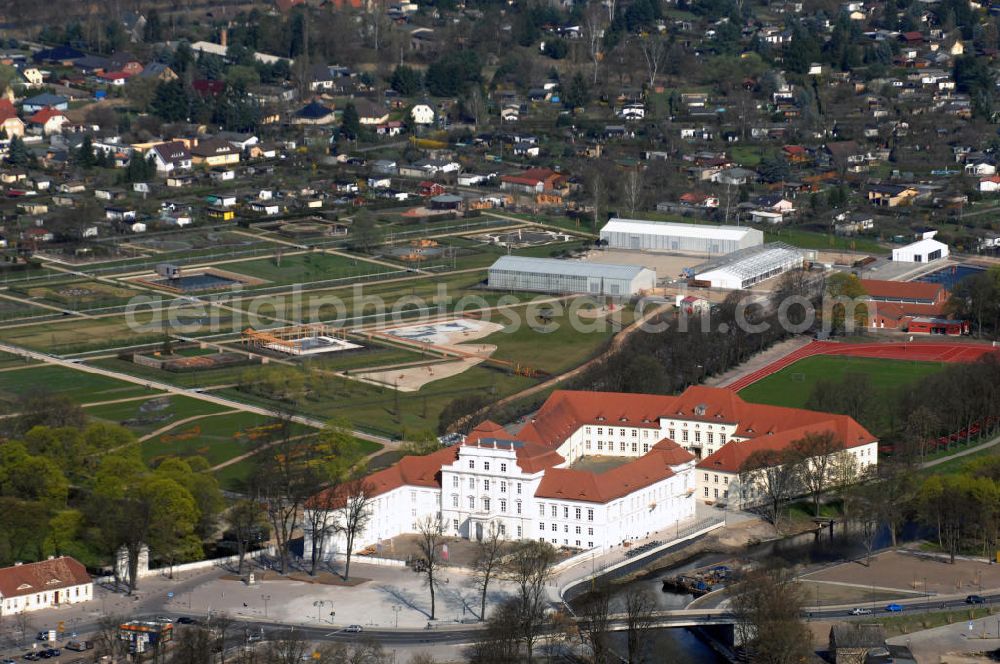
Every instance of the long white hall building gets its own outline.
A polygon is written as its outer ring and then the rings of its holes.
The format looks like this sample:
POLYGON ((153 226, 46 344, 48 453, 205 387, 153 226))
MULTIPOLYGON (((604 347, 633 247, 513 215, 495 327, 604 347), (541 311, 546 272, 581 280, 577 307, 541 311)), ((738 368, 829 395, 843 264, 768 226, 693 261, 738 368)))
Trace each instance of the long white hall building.
MULTIPOLYGON (((730 390, 695 386, 678 396, 562 391, 554 392, 527 425, 514 435, 496 423, 485 421, 467 435, 463 443, 425 456, 410 456, 366 478, 372 512, 366 527, 355 539, 355 550, 382 543, 399 535, 416 532, 420 520, 440 518, 445 535, 479 540, 493 526, 507 539, 540 539, 559 546, 581 549, 608 549, 671 527, 694 516, 696 500, 719 503, 728 499, 727 487, 736 477, 734 466, 757 448, 783 446, 810 433, 831 432, 862 468, 877 462, 877 439, 848 416, 746 403, 730 390), (586 457, 618 457, 621 462, 600 473, 573 466, 586 457)), ((325 537, 324 558, 343 554, 343 534, 325 537)), ((312 532, 306 531, 306 551, 311 547, 312 532)))

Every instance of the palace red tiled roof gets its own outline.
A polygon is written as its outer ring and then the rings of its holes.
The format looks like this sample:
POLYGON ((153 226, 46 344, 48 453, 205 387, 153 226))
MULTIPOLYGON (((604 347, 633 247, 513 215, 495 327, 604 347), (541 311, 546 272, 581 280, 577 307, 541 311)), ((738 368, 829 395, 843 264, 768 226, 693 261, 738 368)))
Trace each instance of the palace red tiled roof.
POLYGON ((0 98, 0 123, 4 122, 9 119, 17 117, 17 112, 12 102, 8 99, 4 98, 0 98))
POLYGON ((43 125, 54 117, 64 116, 64 113, 51 107, 47 107, 38 111, 32 115, 29 121, 34 124, 39 124, 43 125))
POLYGON ((732 473, 738 473, 746 460, 754 452, 760 450, 771 450, 780 451, 788 448, 794 441, 802 439, 808 434, 832 433, 842 449, 849 449, 876 442, 876 438, 862 426, 847 415, 812 414, 825 416, 827 419, 761 436, 745 441, 733 441, 728 443, 714 453, 703 459, 697 465, 698 470, 732 473))
POLYGON ((49 560, 19 565, 0 569, 0 597, 8 598, 61 589, 91 583, 91 578, 82 564, 73 558, 64 556, 49 560))
POLYGON ((676 475, 673 468, 696 458, 671 440, 664 439, 658 443, 646 454, 620 466, 602 473, 570 469, 552 468, 545 472, 534 497, 600 503, 606 503, 676 475))

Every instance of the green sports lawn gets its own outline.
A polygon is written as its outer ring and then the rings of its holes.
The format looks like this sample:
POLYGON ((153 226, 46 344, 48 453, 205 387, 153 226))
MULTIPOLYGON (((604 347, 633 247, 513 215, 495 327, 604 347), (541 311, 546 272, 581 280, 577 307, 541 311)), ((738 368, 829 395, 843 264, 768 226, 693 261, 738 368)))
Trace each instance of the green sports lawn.
POLYGON ((738 395, 749 402, 804 408, 817 382, 822 379, 840 381, 848 374, 859 373, 868 375, 875 390, 879 395, 887 397, 924 377, 941 371, 945 364, 936 362, 919 362, 837 356, 813 356, 801 360, 741 390, 738 395))

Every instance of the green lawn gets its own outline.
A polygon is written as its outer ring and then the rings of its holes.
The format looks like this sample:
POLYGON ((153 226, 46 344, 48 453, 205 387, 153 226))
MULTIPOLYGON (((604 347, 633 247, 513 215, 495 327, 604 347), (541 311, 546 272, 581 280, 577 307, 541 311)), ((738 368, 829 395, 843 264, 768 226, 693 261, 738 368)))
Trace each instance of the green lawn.
POLYGON ((529 326, 527 316, 527 310, 521 307, 517 310, 521 323, 517 325, 511 325, 481 340, 481 343, 496 344, 497 350, 492 357, 513 362, 522 366, 555 374, 577 366, 596 354, 603 344, 613 336, 612 325, 607 321, 581 319, 584 326, 574 325, 574 319, 568 314, 553 317, 549 322, 542 321, 535 317, 529 326), (540 331, 549 327, 556 328, 550 332, 540 331))
POLYGON ((741 390, 739 395, 747 401, 800 408, 805 406, 816 382, 821 379, 840 381, 847 373, 859 373, 869 375, 874 389, 881 393, 888 393, 942 370, 946 364, 935 362, 920 362, 865 358, 820 355, 803 359, 741 390))
POLYGON ((781 242, 804 249, 827 250, 850 250, 880 254, 887 253, 888 249, 872 239, 861 237, 843 237, 819 232, 789 228, 783 228, 765 231, 765 242, 781 242))
MULTIPOLYGON (((455 398, 478 393, 501 397, 536 384, 535 380, 488 367, 476 366, 456 376, 433 382, 414 392, 396 392, 390 388, 334 377, 325 378, 316 385, 312 393, 297 404, 300 412, 322 419, 337 417, 349 420, 355 427, 378 435, 399 437, 403 431, 436 430, 440 411, 455 398)), ((221 390, 218 395, 249 403, 270 407, 281 406, 273 401, 234 389, 221 390)))
MULTIPOLYGON (((146 461, 154 464, 168 456, 201 456, 214 466, 241 454, 252 451, 271 438, 261 429, 255 438, 253 430, 258 427, 267 427, 273 425, 273 418, 245 412, 206 416, 200 419, 181 424, 163 434, 142 443, 142 455, 146 461)), ((309 432, 306 427, 297 426, 296 435, 309 432)))
POLYGON ((134 384, 69 368, 53 366, 41 366, 15 371, 0 372, 0 400, 12 404, 24 392, 33 389, 42 389, 68 397, 79 403, 90 403, 146 395, 155 395, 156 391, 134 384))
MULTIPOLYGON (((836 356, 814 356, 799 361, 741 390, 739 394, 745 401, 799 408, 804 408, 817 382, 821 379, 840 381, 848 373, 860 373, 868 376, 874 389, 882 402, 887 403, 892 395, 924 377, 941 371, 945 365, 937 362, 918 362, 836 356)), ((871 428, 873 433, 880 435, 889 429, 889 414, 883 409, 878 415, 878 425, 871 428)))
POLYGON ((305 253, 282 256, 280 261, 275 257, 271 257, 225 264, 219 267, 226 270, 269 281, 269 285, 282 284, 307 283, 348 277, 361 276, 392 271, 392 268, 363 260, 322 253, 305 253))
POLYGON ((138 435, 148 434, 179 420, 194 416, 214 414, 226 411, 225 407, 198 399, 177 395, 170 395, 142 401, 134 401, 90 407, 86 409, 87 414, 93 418, 125 426, 138 435))

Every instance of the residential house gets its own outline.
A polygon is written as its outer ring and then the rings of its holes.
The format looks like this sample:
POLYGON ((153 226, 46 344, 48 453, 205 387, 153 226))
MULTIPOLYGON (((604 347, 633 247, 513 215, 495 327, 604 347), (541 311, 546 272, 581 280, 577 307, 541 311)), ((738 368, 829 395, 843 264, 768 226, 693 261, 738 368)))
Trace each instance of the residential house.
POLYGON ((192 166, 192 156, 184 142, 178 141, 172 141, 153 145, 150 149, 157 173, 171 173, 181 170, 189 170, 192 166))
POLYGON ((392 175, 397 174, 398 168, 397 162, 395 160, 383 159, 372 161, 372 173, 392 175))
POLYGON ((113 87, 123 87, 132 74, 124 71, 116 70, 117 71, 103 72, 97 75, 97 78, 102 82, 113 87))
POLYGON ((20 71, 20 72, 24 79, 27 87, 41 87, 44 83, 44 76, 41 70, 36 67, 26 67, 20 71))
POLYGON ((18 116, 15 108, 10 100, 5 98, 0 98, 0 129, 8 138, 17 137, 23 137, 25 133, 25 124, 18 116))
POLYGON ((736 186, 744 185, 751 182, 755 182, 758 178, 756 172, 739 167, 724 169, 716 173, 711 176, 711 181, 721 184, 736 186))
POLYGON ((142 71, 137 74, 138 78, 143 79, 152 79, 161 82, 169 82, 178 78, 177 74, 167 65, 163 63, 155 62, 145 66, 142 71))
POLYGON ((210 194, 206 196, 206 201, 211 205, 216 207, 225 208, 236 206, 237 198, 235 194, 222 194, 218 193, 216 194, 210 194))
POLYGON ((145 66, 133 54, 126 52, 117 52, 108 58, 111 68, 122 72, 129 77, 141 73, 145 66))
POLYGON ((991 175, 991 176, 980 178, 978 185, 978 191, 986 193, 994 193, 1000 190, 1000 176, 996 175, 991 175))
POLYGON ((869 213, 857 212, 859 213, 841 213, 835 216, 834 227, 835 234, 845 236, 850 236, 874 230, 875 224, 873 215, 869 213))
POLYGON ((261 201, 257 200, 250 203, 249 207, 251 212, 258 214, 269 216, 279 215, 281 210, 280 204, 274 201, 261 201))
POLYGON ((71 557, 62 556, 43 561, 23 564, 18 563, 13 566, 0 569, 0 617, 5 616, 13 617, 27 612, 90 601, 94 598, 92 579, 82 564, 71 557))
POLYGON ((718 197, 699 192, 686 192, 680 196, 679 201, 683 206, 706 208, 718 208, 720 204, 718 197))
POLYGON ((147 225, 143 222, 135 221, 131 221, 133 222, 127 223, 127 227, 130 232, 135 233, 144 233, 147 229, 147 225))
POLYGON ((333 110, 326 107, 318 101, 314 100, 294 113, 292 124, 322 125, 334 122, 335 116, 333 110))
POLYGON ((190 148, 191 160, 194 165, 202 165, 213 167, 239 163, 240 159, 240 151, 227 141, 217 138, 199 140, 190 148))
POLYGON ((195 177, 190 174, 175 174, 173 175, 169 175, 166 179, 166 186, 177 188, 189 186, 195 182, 195 177))
POLYGON ((568 181, 565 175, 546 168, 527 169, 519 173, 501 176, 501 189, 526 193, 568 193, 568 181))
POLYGON ((231 168, 215 168, 208 174, 212 182, 220 182, 235 181, 236 171, 231 168))
POLYGON ((105 208, 105 218, 112 221, 122 221, 127 222, 136 220, 137 217, 137 213, 135 209, 118 206, 110 206, 105 208))
POLYGON ((435 118, 435 113, 432 107, 425 103, 421 103, 413 106, 413 107, 410 111, 410 115, 414 123, 418 125, 429 125, 433 123, 435 118))
POLYGON ((22 101, 22 109, 25 114, 32 114, 45 108, 49 107, 61 111, 67 111, 69 106, 69 101, 67 97, 44 93, 22 101))
POLYGON ((220 132, 214 137, 226 141, 241 153, 248 150, 253 147, 259 145, 259 140, 257 136, 249 133, 227 132, 220 132))
POLYGON ((967 162, 964 167, 964 172, 968 175, 979 177, 997 175, 997 169, 996 164, 991 161, 981 160, 977 160, 972 162, 967 162))
POLYGON ((229 221, 235 219, 235 211, 231 208, 211 206, 211 207, 206 208, 206 213, 207 217, 214 220, 229 221))
POLYGON ((867 155, 858 145, 856 141, 841 141, 829 143, 825 146, 827 151, 835 165, 841 169, 853 172, 859 172, 865 170, 867 163, 867 155))
POLYGON ((45 136, 62 133, 62 127, 69 119, 61 112, 53 108, 44 108, 33 114, 29 119, 29 127, 40 132, 45 136))
POLYGON ((918 190, 910 186, 902 185, 877 184, 869 187, 867 194, 867 200, 872 204, 878 207, 884 207, 891 208, 909 204, 919 194, 918 190))
POLYGON ((865 664, 868 660, 868 655, 874 650, 884 649, 886 636, 883 626, 879 624, 849 623, 839 623, 830 628, 828 651, 833 660, 833 664, 865 664))
POLYGON ((387 122, 389 117, 389 111, 384 107, 362 98, 354 101, 354 105, 358 115, 360 124, 366 126, 372 126, 381 124, 387 122))
POLYGON ((403 123, 399 121, 389 121, 378 125, 375 128, 376 135, 381 136, 392 137, 400 135, 403 130, 403 123))

